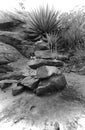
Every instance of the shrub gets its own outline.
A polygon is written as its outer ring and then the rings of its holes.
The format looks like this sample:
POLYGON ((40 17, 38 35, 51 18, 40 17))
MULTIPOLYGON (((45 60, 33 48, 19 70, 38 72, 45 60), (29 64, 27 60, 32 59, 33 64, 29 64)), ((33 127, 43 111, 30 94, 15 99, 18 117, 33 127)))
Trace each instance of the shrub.
POLYGON ((85 12, 84 14, 83 10, 78 10, 80 11, 75 11, 68 13, 63 13, 60 17, 61 21, 60 19, 61 23, 61 38, 59 43, 61 47, 67 49, 67 50, 72 49, 72 50, 74 49, 75 51, 76 46, 79 46, 77 45, 84 47, 85 47, 85 31, 84 27, 85 23, 85 12))
POLYGON ((58 32, 60 27, 59 22, 60 24, 60 20, 58 18, 58 14, 60 13, 53 10, 50 10, 48 7, 48 6, 45 8, 41 8, 30 13, 30 20, 28 34, 29 39, 36 41, 41 39, 42 37, 46 37, 46 35, 47 33, 58 32))

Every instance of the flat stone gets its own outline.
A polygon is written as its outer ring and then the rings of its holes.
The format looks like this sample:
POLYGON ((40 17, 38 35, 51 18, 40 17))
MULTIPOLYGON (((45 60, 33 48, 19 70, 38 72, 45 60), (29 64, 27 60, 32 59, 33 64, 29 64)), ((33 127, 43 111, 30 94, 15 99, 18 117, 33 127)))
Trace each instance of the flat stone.
POLYGON ((0 87, 1 89, 5 89, 12 86, 13 83, 17 83, 17 80, 11 80, 7 79, 5 80, 1 80, 0 83, 0 87))
POLYGON ((50 66, 62 67, 63 66, 63 62, 58 60, 50 60, 40 59, 36 59, 34 60, 30 60, 28 63, 29 67, 33 69, 36 69, 40 67, 45 65, 50 66))
POLYGON ((15 96, 19 95, 20 94, 23 92, 24 92, 24 87, 22 86, 14 86, 16 87, 12 88, 12 95, 15 96))
POLYGON ((22 86, 24 86, 24 87, 32 90, 37 88, 40 81, 38 80, 40 79, 29 77, 24 78, 21 82, 22 86))
POLYGON ((57 67, 53 66, 42 66, 38 68, 37 71, 37 78, 41 79, 44 78, 50 77, 51 75, 56 74, 58 75, 62 73, 61 72, 57 67))
POLYGON ((60 60, 64 62, 67 62, 69 60, 69 56, 67 55, 60 55, 60 54, 55 57, 57 58, 55 59, 60 60))
POLYGON ((51 51, 49 50, 40 50, 38 51, 39 50, 35 51, 35 56, 36 58, 45 59, 54 59, 55 58, 51 51))

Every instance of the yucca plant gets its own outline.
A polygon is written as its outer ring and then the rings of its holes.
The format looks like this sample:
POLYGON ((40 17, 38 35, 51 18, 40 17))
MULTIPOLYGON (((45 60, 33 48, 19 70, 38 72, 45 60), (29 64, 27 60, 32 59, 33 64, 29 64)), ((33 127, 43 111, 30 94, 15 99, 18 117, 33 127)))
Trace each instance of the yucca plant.
POLYGON ((48 5, 45 9, 44 7, 34 11, 28 15, 30 15, 30 21, 29 25, 28 34, 29 39, 31 39, 35 41, 40 40, 43 36, 45 37, 47 33, 50 33, 59 31, 60 24, 59 26, 59 24, 60 22, 58 18, 59 12, 53 11, 55 10, 50 10, 48 7, 48 5))

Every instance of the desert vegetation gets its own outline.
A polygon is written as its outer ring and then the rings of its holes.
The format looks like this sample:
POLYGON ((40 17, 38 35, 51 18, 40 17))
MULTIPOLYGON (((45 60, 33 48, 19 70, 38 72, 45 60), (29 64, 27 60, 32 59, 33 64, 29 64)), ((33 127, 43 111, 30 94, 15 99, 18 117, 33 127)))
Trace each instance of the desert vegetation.
MULTIPOLYGON (((48 5, 46 8, 42 7, 33 11, 29 12, 24 11, 24 9, 23 8, 23 12, 17 11, 14 13, 9 13, 11 12, 5 13, 7 12, 2 12, 4 18, 5 16, 7 19, 11 19, 12 22, 8 23, 10 25, 1 25, 0 28, 1 31, 5 31, 6 35, 10 34, 10 30, 14 35, 10 37, 12 38, 10 39, 15 38, 16 43, 11 43, 11 45, 15 47, 17 49, 24 55, 28 57, 29 53, 28 54, 24 54, 26 53, 28 49, 30 44, 34 47, 36 41, 42 40, 46 42, 48 42, 50 51, 51 50, 55 50, 57 52, 63 51, 65 53, 72 53, 73 56, 74 54, 76 58, 82 57, 84 56, 85 44, 85 22, 85 13, 83 9, 80 9, 77 11, 74 10, 68 13, 61 13, 52 9, 49 9, 48 5), (18 33, 16 34, 14 33, 18 33), (78 55, 79 53, 79 57, 78 55), (14 36, 15 35, 17 36, 14 36)), ((3 41, 3 39, 1 35, 5 35, 0 32, 1 41, 3 41)), ((7 44, 10 44, 10 42, 7 42, 7 44)), ((5 37, 7 38, 7 36, 4 36, 5 37)))
POLYGON ((62 13, 56 10, 48 8, 50 6, 43 7, 33 10, 29 12, 25 11, 24 5, 20 4, 22 11, 16 10, 13 12, 0 12, 1 19, 0 24, 0 87, 2 91, 6 92, 6 90, 11 90, 12 93, 11 96, 16 96, 22 93, 22 92, 26 92, 18 98, 13 99, 12 105, 7 107, 3 110, 4 114, 3 117, 0 117, 0 121, 6 118, 14 118, 14 122, 18 122, 26 118, 27 121, 33 121, 33 126, 38 119, 42 120, 46 117, 46 113, 50 120, 51 115, 58 115, 54 117, 63 122, 64 118, 69 127, 68 130, 71 126, 69 122, 74 123, 73 118, 79 117, 77 111, 85 115, 85 92, 84 88, 85 84, 84 77, 78 74, 85 75, 85 13, 84 8, 67 12, 62 13), (72 116, 70 121, 69 115, 69 111, 72 116), (65 117, 61 116, 64 114, 65 117))

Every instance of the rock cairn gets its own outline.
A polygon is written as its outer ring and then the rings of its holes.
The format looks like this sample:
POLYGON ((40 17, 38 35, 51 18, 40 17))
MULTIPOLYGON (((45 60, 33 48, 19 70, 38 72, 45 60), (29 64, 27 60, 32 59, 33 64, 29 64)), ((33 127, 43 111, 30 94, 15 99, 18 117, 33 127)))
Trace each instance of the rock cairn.
POLYGON ((58 60, 54 60, 50 59, 51 60, 41 59, 36 59, 34 60, 29 62, 29 67, 32 69, 36 70, 36 78, 37 80, 33 82, 31 86, 30 87, 36 95, 41 95, 53 93, 64 89, 65 88, 67 83, 65 77, 58 68, 63 67, 63 62, 58 60))
MULTIPOLYGON (((28 62, 29 70, 30 68, 29 75, 27 76, 23 76, 21 80, 4 80, 4 83, 2 79, 2 81, 0 81, 1 88, 2 90, 9 87, 9 86, 13 86, 12 89, 12 95, 15 96, 23 92, 28 90, 29 91, 36 94, 38 96, 52 94, 56 92, 61 91, 66 87, 67 83, 65 77, 61 72, 59 68, 63 67, 63 62, 58 60, 48 59, 50 60, 42 59, 34 59, 36 60, 31 60, 28 62)), ((20 75, 19 77, 21 77, 20 75)))
POLYGON ((62 90, 66 87, 67 83, 64 75, 61 73, 60 68, 62 68, 64 64, 68 59, 68 57, 63 55, 59 55, 55 52, 56 53, 51 53, 51 52, 48 48, 47 44, 45 43, 39 42, 37 46, 35 48, 35 58, 33 59, 28 60, 28 61, 27 67, 28 66, 27 70, 25 65, 25 70, 21 69, 21 71, 17 70, 16 71, 12 70, 12 68, 6 65, 3 66, 3 70, 2 67, 1 65, 1 72, 4 70, 7 70, 5 71, 10 72, 3 75, 1 74, 0 79, 0 85, 2 90, 7 88, 11 86, 12 88, 12 95, 15 96, 27 90, 32 92, 39 96, 44 95, 45 95, 57 92, 62 90), (27 76, 26 74, 26 70, 28 74, 27 76))
POLYGON ((31 75, 25 78, 20 82, 16 85, 20 87, 14 88, 13 89, 13 94, 14 96, 18 94, 15 94, 23 91, 23 90, 27 90, 27 89, 31 91, 37 95, 39 96, 44 95, 50 94, 63 90, 66 86, 67 83, 65 77, 58 68, 62 67, 63 66, 63 62, 58 60, 52 60, 40 59, 36 59, 34 60, 30 60, 28 64, 28 65, 30 68, 32 72, 33 73, 29 74, 31 75))

